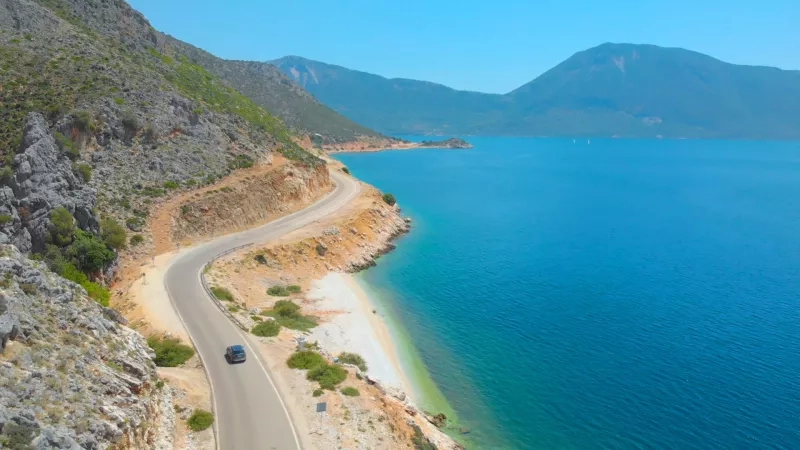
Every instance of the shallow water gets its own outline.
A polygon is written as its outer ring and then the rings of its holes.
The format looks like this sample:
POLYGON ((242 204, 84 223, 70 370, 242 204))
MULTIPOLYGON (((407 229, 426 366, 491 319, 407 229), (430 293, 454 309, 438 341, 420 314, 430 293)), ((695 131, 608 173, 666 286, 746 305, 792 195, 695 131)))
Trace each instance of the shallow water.
POLYGON ((800 144, 702 141, 592 140, 591 144, 555 139, 473 138, 475 150, 427 150, 338 155, 356 176, 396 196, 405 213, 414 219, 414 230, 362 277, 376 290, 392 292, 387 301, 418 351, 419 357, 466 428, 474 447, 527 449, 598 448, 800 448, 800 307, 797 300, 800 266, 800 144))

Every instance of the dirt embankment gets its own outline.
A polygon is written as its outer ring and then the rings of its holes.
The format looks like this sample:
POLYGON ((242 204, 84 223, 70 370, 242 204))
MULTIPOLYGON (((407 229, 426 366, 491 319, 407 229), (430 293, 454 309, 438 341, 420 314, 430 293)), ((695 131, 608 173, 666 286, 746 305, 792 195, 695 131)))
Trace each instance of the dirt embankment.
POLYGON ((179 243, 190 242, 214 236, 247 229, 273 220, 308 205, 333 188, 326 166, 310 167, 284 162, 266 171, 250 174, 243 174, 220 185, 184 196, 159 212, 156 219, 170 230, 157 230, 170 236, 161 236, 160 241, 170 241, 179 243))
POLYGON ((329 272, 356 272, 374 264, 374 260, 394 248, 393 239, 409 230, 409 222, 401 216, 399 209, 383 202, 379 190, 364 184, 361 194, 353 202, 322 221, 309 225, 286 235, 274 242, 251 247, 215 262, 214 273, 225 273, 225 285, 240 293, 240 297, 248 308, 271 306, 265 304, 264 289, 276 284, 297 284, 307 288, 314 279, 320 278, 329 272), (253 280, 258 280, 258 285, 254 286, 253 280), (243 288, 252 285, 252 290, 243 288))

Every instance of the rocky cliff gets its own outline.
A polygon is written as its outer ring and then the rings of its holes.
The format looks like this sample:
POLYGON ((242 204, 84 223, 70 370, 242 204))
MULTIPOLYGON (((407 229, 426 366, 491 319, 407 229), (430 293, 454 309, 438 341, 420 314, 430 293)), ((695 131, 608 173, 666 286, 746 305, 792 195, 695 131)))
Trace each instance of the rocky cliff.
POLYGON ((99 222, 94 210, 96 203, 95 190, 87 186, 74 172, 70 161, 58 147, 42 115, 35 113, 29 113, 21 142, 21 152, 14 156, 13 161, 3 180, 4 186, 0 187, 0 217, 4 217, 0 227, 0 244, 12 244, 24 252, 40 252, 44 249, 52 223, 49 215, 55 208, 64 207, 74 216, 80 229, 95 232, 99 231, 99 222))
POLYGON ((82 288, 49 272, 42 263, 32 262, 12 246, 2 245, 0 249, 0 396, 0 448, 71 449, 140 448, 171 449, 171 393, 158 381, 150 350, 142 336, 125 326, 125 320, 117 313, 88 298, 82 288))

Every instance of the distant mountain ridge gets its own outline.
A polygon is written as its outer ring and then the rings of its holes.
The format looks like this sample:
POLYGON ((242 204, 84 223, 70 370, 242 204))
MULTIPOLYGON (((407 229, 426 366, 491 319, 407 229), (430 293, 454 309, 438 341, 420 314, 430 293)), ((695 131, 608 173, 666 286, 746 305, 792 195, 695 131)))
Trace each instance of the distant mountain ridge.
POLYGON ((370 128, 393 134, 463 134, 599 137, 645 137, 759 139, 800 139, 800 72, 767 67, 733 65, 693 51, 647 45, 607 43, 578 53, 526 84, 504 95, 455 90, 435 83, 403 79, 392 79, 292 56, 271 62, 319 100, 340 113, 370 128))

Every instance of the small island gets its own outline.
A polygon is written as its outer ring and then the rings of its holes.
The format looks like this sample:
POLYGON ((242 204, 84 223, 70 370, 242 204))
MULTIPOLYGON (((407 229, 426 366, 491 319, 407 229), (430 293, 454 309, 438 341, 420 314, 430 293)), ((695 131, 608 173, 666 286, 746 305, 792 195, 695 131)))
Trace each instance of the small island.
POLYGON ((473 148, 473 145, 462 139, 458 138, 451 138, 446 140, 438 141, 422 141, 419 145, 420 147, 431 148, 465 149, 473 148))

